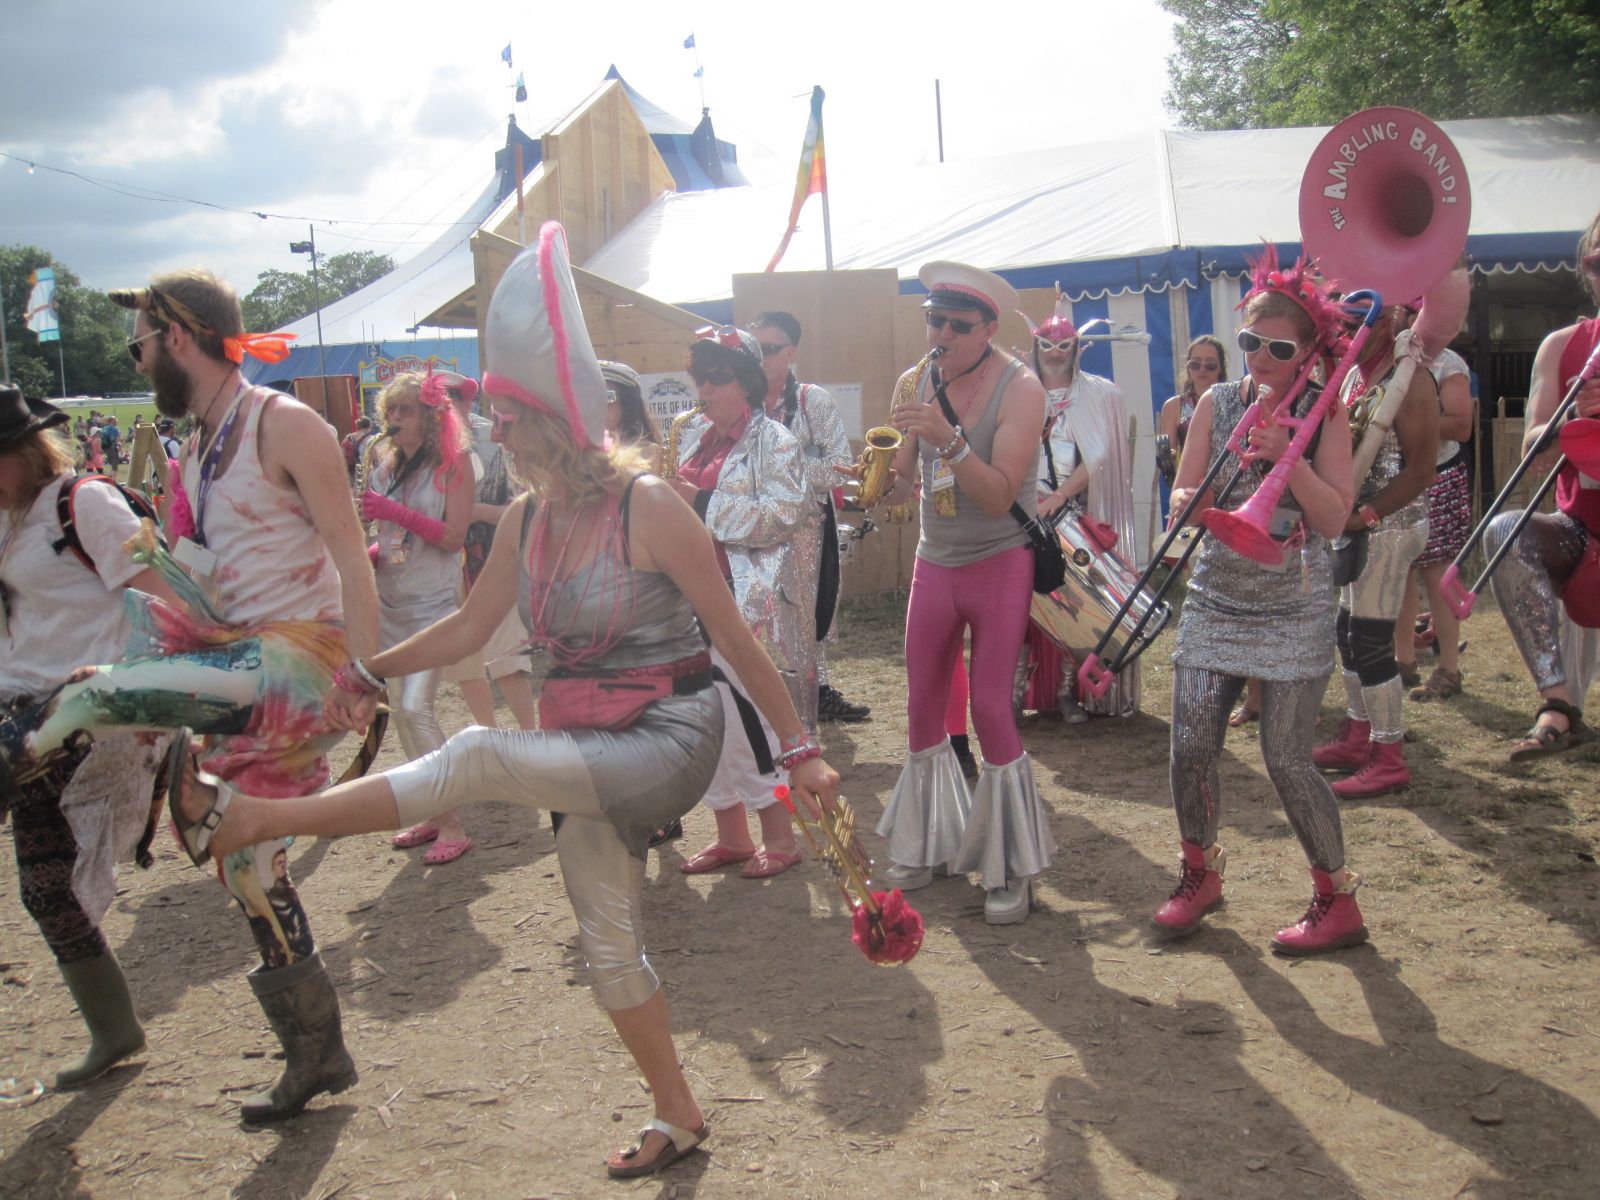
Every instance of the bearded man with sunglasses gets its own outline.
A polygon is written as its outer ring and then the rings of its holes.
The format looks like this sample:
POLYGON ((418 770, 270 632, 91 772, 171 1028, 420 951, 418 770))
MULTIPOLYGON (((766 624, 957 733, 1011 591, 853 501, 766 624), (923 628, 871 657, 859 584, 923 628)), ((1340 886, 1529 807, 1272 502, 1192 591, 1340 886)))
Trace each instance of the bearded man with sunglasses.
MULTIPOLYGON (((1127 438, 1127 416, 1120 388, 1111 380, 1078 369, 1083 347, 1079 331, 1069 317, 1065 299, 1058 296, 1055 313, 1033 330, 1033 368, 1046 389, 1047 408, 1040 466, 1038 511, 1042 519, 1079 519, 1084 515, 1107 526, 1115 536, 1118 552, 1132 563, 1134 540, 1131 450, 1127 438), (1069 508, 1068 518, 1056 516, 1069 508)), ((1076 663, 1031 623, 1026 648, 1033 665, 1032 678, 1022 690, 1021 708, 1044 710, 1055 705, 1069 723, 1081 722, 1091 715, 1130 716, 1139 709, 1140 669, 1137 661, 1123 669, 1105 695, 1079 703, 1076 663)))
POLYGON ((1022 745, 1010 694, 1032 597, 1033 553, 1029 535, 1013 512, 1034 519, 1040 430, 1044 419, 1044 388, 1020 360, 992 345, 1000 313, 1019 307, 1015 290, 996 275, 962 264, 936 261, 921 268, 930 351, 938 354, 903 375, 889 420, 906 436, 894 462, 895 481, 885 503, 908 500, 921 467, 921 529, 906 622, 909 757, 877 829, 889 841, 885 881, 904 890, 927 886, 935 868, 981 872, 987 923, 1023 922, 1030 912, 1033 878, 1048 866, 1055 847, 1029 758, 1022 745), (970 689, 972 716, 986 759, 971 799, 946 727, 946 703, 968 629, 972 646, 970 689))
MULTIPOLYGON (((1439 390, 1428 370, 1417 370, 1365 478, 1356 482, 1356 507, 1346 524, 1343 545, 1336 543, 1335 583, 1342 583, 1335 631, 1347 698, 1347 714, 1333 739, 1317 747, 1312 757, 1319 768, 1351 773, 1331 786, 1340 799, 1370 798, 1402 789, 1411 781, 1404 755, 1403 683, 1395 653, 1394 635, 1412 563, 1428 545, 1427 489, 1434 481, 1439 432, 1439 390), (1349 565, 1341 579, 1340 558, 1349 565)), ((1371 331, 1362 356, 1345 380, 1342 395, 1356 429, 1380 406, 1397 370, 1396 339, 1408 317, 1404 305, 1388 305, 1371 331)), ((1256 339, 1246 329, 1239 333, 1241 348, 1251 354, 1256 339)), ((1279 345, 1265 340, 1265 350, 1279 357, 1279 345)))
MULTIPOLYGON (((378 601, 373 577, 335 432, 316 412, 286 396, 246 383, 239 368, 245 352, 273 362, 284 357, 281 337, 245 334, 238 296, 222 279, 198 268, 163 275, 144 288, 110 292, 112 302, 137 312, 129 349, 163 416, 195 418, 195 431, 170 479, 167 520, 176 558, 190 577, 165 560, 156 563, 190 607, 152 606, 133 621, 138 657, 94 669, 0 726, 0 771, 23 771, 71 738, 108 736, 114 730, 190 727, 207 737, 203 751, 174 747, 218 775, 274 797, 309 796, 330 780, 326 754, 344 734, 324 720, 321 701, 341 663, 376 652, 378 601)), ((245 977, 286 1052, 283 1073, 273 1086, 241 1104, 241 1119, 255 1123, 293 1116, 316 1094, 343 1091, 357 1081, 355 1066, 343 1044, 338 1001, 293 885, 272 866, 284 843, 275 840, 232 853, 221 862, 221 880, 246 913, 262 962, 245 977)))

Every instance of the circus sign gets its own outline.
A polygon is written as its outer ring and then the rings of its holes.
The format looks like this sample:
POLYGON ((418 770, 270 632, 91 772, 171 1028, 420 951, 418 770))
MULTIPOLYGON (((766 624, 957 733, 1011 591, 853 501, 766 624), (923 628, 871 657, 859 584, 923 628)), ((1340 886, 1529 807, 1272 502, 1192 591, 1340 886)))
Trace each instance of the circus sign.
POLYGON ((445 359, 435 354, 424 358, 414 355, 402 355, 394 358, 378 357, 371 361, 362 361, 359 365, 363 387, 387 385, 397 375, 411 372, 426 373, 430 367, 437 369, 452 370, 456 369, 457 358, 445 359))

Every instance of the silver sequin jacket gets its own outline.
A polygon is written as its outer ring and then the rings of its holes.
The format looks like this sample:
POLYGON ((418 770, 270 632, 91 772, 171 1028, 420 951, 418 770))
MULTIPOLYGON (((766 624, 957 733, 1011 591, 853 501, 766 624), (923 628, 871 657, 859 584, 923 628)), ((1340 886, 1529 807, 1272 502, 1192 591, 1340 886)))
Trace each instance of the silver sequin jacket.
MULTIPOLYGON (((799 442, 782 424, 755 411, 740 441, 729 451, 703 516, 709 532, 725 547, 732 572, 736 602, 752 631, 785 674, 803 673, 815 642, 814 611, 802 609, 802 587, 793 542, 812 506, 799 442)), ((702 416, 688 423, 680 434, 680 462, 692 458, 711 422, 702 416)))

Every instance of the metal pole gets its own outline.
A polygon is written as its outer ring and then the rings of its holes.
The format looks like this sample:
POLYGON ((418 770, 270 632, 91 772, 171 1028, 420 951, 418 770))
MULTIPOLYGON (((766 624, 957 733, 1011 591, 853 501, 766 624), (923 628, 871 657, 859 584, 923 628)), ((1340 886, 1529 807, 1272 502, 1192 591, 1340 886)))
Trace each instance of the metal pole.
POLYGON ((67 397, 64 368, 64 350, 63 341, 60 336, 59 324, 57 332, 58 364, 60 373, 61 389, 61 396, 63 400, 67 397))
POLYGON ((0 381, 10 382, 8 344, 5 332, 5 324, 3 294, 3 288, 0 288, 0 381))
POLYGON ((935 82, 936 124, 938 144, 938 159, 939 163, 944 163, 944 150, 942 124, 942 112, 941 81, 936 78, 935 82))
POLYGON ((325 352, 321 319, 320 285, 316 250, 314 225, 310 225, 311 256, 314 291, 314 299, 316 306, 316 322, 318 337, 319 363, 319 376, 326 380, 325 352))

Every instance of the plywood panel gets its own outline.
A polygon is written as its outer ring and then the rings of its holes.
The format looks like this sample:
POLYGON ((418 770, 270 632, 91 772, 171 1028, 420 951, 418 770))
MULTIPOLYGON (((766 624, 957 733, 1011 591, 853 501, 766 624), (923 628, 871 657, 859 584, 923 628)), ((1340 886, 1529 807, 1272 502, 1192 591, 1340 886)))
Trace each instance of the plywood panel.
MULTIPOLYGON (((775 309, 793 313, 804 332, 795 362, 799 378, 817 383, 861 384, 863 429, 886 421, 895 379, 910 360, 899 350, 894 312, 898 281, 893 270, 740 274, 733 277, 734 314, 742 326, 762 310, 775 309)), ((917 533, 915 523, 907 527, 885 527, 867 537, 845 567, 843 585, 845 595, 875 594, 908 586, 917 533)))

